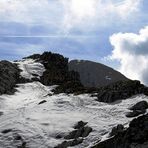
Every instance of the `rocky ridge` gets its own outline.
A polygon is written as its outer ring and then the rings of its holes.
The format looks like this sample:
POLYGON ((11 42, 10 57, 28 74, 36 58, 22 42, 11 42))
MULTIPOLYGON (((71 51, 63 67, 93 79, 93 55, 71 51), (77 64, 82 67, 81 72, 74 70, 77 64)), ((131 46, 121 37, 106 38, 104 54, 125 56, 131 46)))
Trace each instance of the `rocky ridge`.
POLYGON ((126 129, 121 126, 120 130, 116 130, 116 132, 114 132, 114 136, 105 141, 99 143, 92 147, 93 148, 147 148, 148 146, 148 114, 146 114, 134 119, 130 122, 129 127, 126 129))
POLYGON ((20 71, 17 66, 17 65, 7 61, 0 61, 0 94, 5 94, 3 93, 12 94, 15 92, 14 86, 15 87, 19 80, 20 75, 20 71))
POLYGON ((82 83, 85 87, 100 87, 108 85, 115 82, 128 80, 128 78, 127 78, 119 72, 107 66, 100 63, 92 62, 94 61, 82 60, 73 60, 69 62, 68 67, 69 65, 69 70, 73 70, 78 72, 80 75, 80 79, 82 83))

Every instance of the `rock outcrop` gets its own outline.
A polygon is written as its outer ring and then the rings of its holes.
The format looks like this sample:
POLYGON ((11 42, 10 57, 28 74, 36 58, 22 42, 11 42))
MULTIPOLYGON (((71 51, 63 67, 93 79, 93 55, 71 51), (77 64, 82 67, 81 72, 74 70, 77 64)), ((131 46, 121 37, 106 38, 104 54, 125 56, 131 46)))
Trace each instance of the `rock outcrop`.
POLYGON ((31 58, 36 60, 40 62, 44 65, 45 69, 46 69, 43 74, 40 78, 41 83, 45 85, 60 85, 53 91, 56 93, 73 93, 82 89, 83 87, 82 83, 81 85, 80 77, 78 72, 71 70, 71 72, 68 68, 68 58, 66 58, 59 54, 48 52, 44 52, 43 54, 39 55, 40 54, 35 54, 25 58, 31 58))
POLYGON ((102 64, 90 61, 84 60, 73 60, 69 62, 69 70, 73 70, 78 72, 80 75, 80 79, 82 83, 85 87, 99 87, 108 85, 115 82, 120 81, 129 80, 126 77, 117 71, 109 67, 102 64))
POLYGON ((12 94, 15 92, 14 86, 15 88, 16 84, 19 80, 20 71, 17 66, 17 65, 7 61, 0 61, 0 94, 5 94, 3 93, 12 94))
POLYGON ((147 148, 148 146, 148 114, 144 115, 134 119, 130 122, 129 127, 125 130, 120 130, 120 132, 116 132, 115 136, 105 141, 103 141, 99 143, 92 147, 93 148, 147 148))
POLYGON ((129 111, 126 115, 126 117, 135 117, 141 114, 144 114, 145 113, 147 108, 148 108, 148 103, 145 101, 141 101, 137 103, 133 106, 128 109, 132 111, 130 113, 129 111))
POLYGON ((128 81, 120 81, 109 85, 101 88, 98 91, 97 100, 101 102, 105 102, 109 103, 119 100, 126 99, 134 95, 141 94, 142 94, 142 93, 146 95, 148 91, 148 88, 146 87, 138 81, 126 80, 128 81))
MULTIPOLYGON (((87 122, 79 121, 74 127, 75 130, 72 131, 65 136, 63 138, 66 139, 67 140, 63 142, 54 148, 66 148, 70 146, 74 146, 79 144, 83 142, 83 138, 87 137, 90 133, 91 131, 92 133, 92 128, 88 126, 86 126, 87 122)), ((61 135, 57 135, 58 138, 62 138, 63 137, 61 135)))

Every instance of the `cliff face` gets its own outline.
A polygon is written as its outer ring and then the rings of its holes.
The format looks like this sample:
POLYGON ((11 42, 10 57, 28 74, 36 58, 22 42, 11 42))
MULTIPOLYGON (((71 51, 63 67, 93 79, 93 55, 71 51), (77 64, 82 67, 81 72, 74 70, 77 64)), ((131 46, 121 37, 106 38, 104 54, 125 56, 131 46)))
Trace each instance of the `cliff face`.
POLYGON ((90 61, 83 60, 77 61, 79 60, 73 60, 69 62, 69 70, 73 70, 79 72, 80 76, 80 79, 83 85, 87 87, 96 87, 105 86, 112 83, 119 81, 123 81, 128 80, 125 76, 111 68, 102 64, 90 61))
POLYGON ((14 64, 10 62, 6 61, 0 61, 0 94, 8 93, 9 94, 13 93, 15 91, 14 88, 14 87, 18 81, 19 77, 20 71, 17 66, 17 65, 14 64))

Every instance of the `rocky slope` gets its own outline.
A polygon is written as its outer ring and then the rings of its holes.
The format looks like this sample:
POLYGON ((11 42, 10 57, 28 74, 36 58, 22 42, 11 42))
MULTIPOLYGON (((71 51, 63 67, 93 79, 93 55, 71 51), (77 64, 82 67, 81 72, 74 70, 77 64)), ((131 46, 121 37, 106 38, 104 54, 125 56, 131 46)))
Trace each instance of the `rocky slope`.
POLYGON ((56 93, 63 93, 61 92, 68 93, 72 93, 80 90, 84 87, 83 86, 81 83, 79 73, 75 71, 71 70, 68 69, 68 58, 66 58, 59 54, 48 52, 44 52, 44 53, 40 55, 38 54, 33 55, 26 58, 31 58, 43 64, 45 68, 45 70, 40 78, 40 82, 45 85, 60 85, 53 91, 56 93))
POLYGON ((132 120, 130 123, 128 128, 126 129, 123 128, 117 131, 115 135, 111 138, 105 141, 101 142, 95 146, 91 147, 94 148, 147 148, 148 146, 148 114, 141 116, 132 120))
POLYGON ((123 76, 123 80, 121 81, 111 83, 111 77, 105 77, 106 81, 110 81, 108 86, 106 82, 105 86, 97 88, 95 87, 87 87, 82 85, 79 73, 68 69, 68 59, 60 55, 49 52, 45 52, 42 54, 36 54, 15 62, 1 61, 0 64, 0 95, 0 108, 0 147, 4 148, 8 147, 13 148, 50 148, 65 148, 69 147, 82 148, 90 147, 101 148, 147 148, 148 138, 147 123, 148 117, 147 112, 148 104, 147 102, 148 88, 143 85, 138 81, 133 81, 129 80, 123 76), (17 90, 13 95, 14 88, 17 90), (12 95, 4 95, 4 93, 10 94, 12 95), (134 120, 133 117, 139 117, 134 120))
POLYGON ((0 94, 5 94, 3 93, 11 94, 15 92, 15 89, 14 88, 18 82, 20 74, 20 70, 18 69, 17 65, 7 61, 0 61, 0 94))
POLYGON ((105 102, 110 103, 115 101, 120 100, 126 99, 134 95, 141 94, 143 94, 148 95, 148 87, 147 87, 140 83, 140 81, 126 80, 128 81, 119 81, 106 86, 102 87, 97 90, 97 100, 101 102, 105 102))
POLYGON ((80 75, 80 79, 83 85, 87 87, 96 87, 105 86, 114 82, 120 81, 123 80, 123 81, 128 79, 125 76, 111 68, 102 64, 90 61, 84 60, 73 60, 69 62, 69 69, 72 70, 79 72, 80 75))

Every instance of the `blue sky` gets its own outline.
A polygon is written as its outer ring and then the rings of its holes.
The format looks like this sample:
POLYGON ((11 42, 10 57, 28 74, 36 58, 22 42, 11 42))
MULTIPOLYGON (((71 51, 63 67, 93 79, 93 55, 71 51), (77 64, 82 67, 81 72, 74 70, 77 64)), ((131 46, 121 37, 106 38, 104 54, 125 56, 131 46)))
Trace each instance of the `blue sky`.
MULTIPOLYGON (((6 59, 10 60, 19 59, 25 56, 29 55, 33 53, 41 53, 46 50, 60 53, 67 57, 71 59, 86 59, 95 61, 103 63, 108 65, 116 69, 118 69, 122 72, 131 77, 130 75, 125 72, 129 71, 122 67, 125 63, 123 59, 117 54, 116 47, 119 52, 120 49, 115 42, 111 42, 111 38, 115 33, 117 36, 120 31, 123 35, 126 33, 132 33, 137 35, 141 29, 146 27, 148 24, 148 16, 147 18, 148 10, 148 0, 26 0, 0 0, 0 59, 6 59)), ((133 78, 142 80, 142 76, 138 76, 137 72, 133 77, 133 78)), ((145 67, 144 66, 143 71, 147 71, 145 67)), ((121 40, 118 42, 123 43, 121 40)), ((130 38, 128 42, 131 42, 130 38)), ((133 45, 137 46, 137 43, 133 45)))

